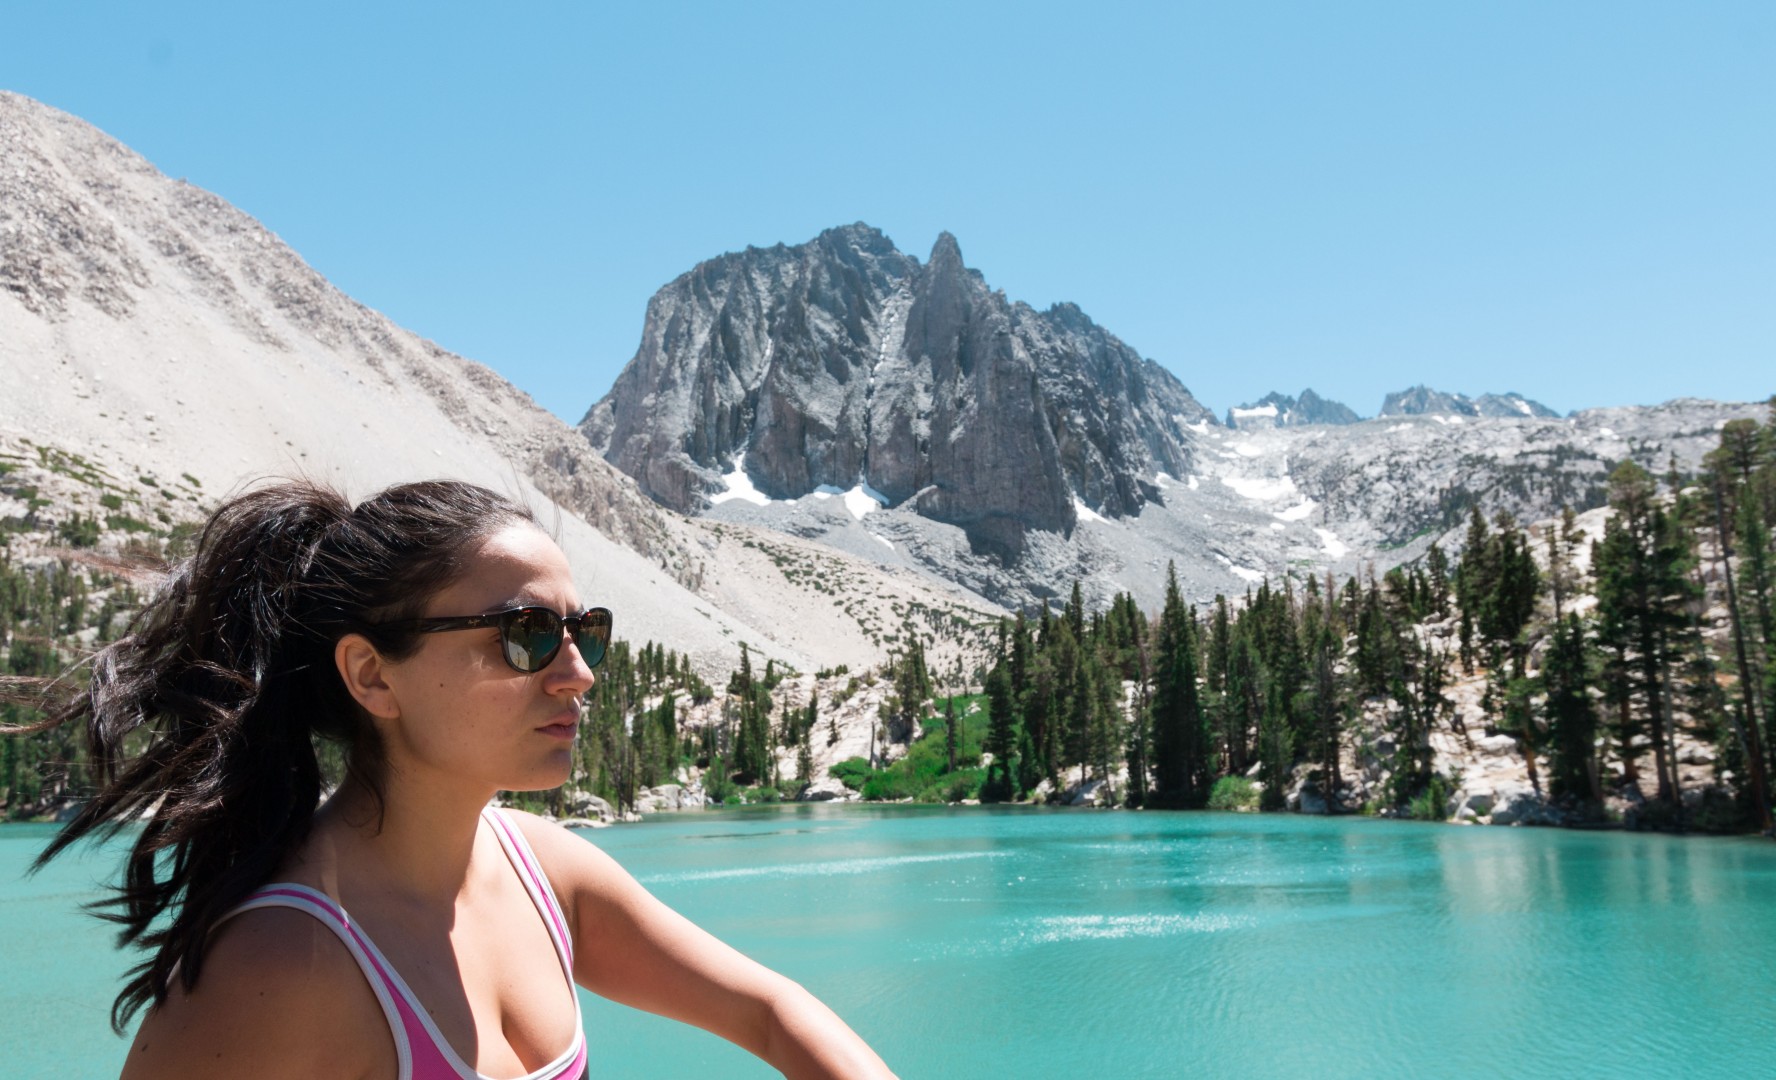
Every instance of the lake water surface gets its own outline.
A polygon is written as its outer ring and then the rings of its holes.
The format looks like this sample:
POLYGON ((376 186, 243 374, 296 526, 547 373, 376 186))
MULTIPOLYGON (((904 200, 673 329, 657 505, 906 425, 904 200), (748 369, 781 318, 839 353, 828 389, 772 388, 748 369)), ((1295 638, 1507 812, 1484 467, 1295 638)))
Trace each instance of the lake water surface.
MULTIPOLYGON (((671 816, 586 834, 672 905, 742 950, 802 982, 844 1016, 905 1077, 1055 1076, 1383 1076, 1764 1075, 1775 1047, 1776 845, 1767 841, 1443 826, 1366 820, 1189 813, 795 806, 671 816)), ((27 880, 20 874, 52 832, 45 826, 0 826, 0 1075, 10 1078, 115 1075, 126 1045, 109 1033, 105 1014, 127 960, 110 948, 108 930, 77 911, 115 866, 116 849, 82 852, 27 880)), ((583 995, 595 1077, 767 1077, 775 1073, 712 1036, 583 995)))

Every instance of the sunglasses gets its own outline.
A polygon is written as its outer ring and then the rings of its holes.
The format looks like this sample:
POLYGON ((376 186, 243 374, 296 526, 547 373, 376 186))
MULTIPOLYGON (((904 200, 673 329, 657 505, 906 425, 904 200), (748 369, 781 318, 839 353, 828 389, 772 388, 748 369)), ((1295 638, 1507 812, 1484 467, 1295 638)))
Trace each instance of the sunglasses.
POLYGON ((527 674, 540 672, 549 666, 561 650, 568 632, 572 633, 583 660, 589 668, 596 668, 604 659, 611 636, 612 614, 608 608, 596 607, 574 615, 563 616, 546 607, 526 606, 478 615, 419 619, 383 625, 424 633, 484 628, 498 628, 504 660, 516 671, 527 674))

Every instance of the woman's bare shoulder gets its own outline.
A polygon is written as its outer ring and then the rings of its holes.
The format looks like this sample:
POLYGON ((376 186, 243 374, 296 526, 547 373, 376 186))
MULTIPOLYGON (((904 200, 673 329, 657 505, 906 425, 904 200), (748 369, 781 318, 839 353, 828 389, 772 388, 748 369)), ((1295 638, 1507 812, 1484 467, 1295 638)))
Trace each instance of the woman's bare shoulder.
POLYGON ((557 872, 566 873, 612 871, 620 872, 612 859, 579 832, 528 812, 510 808, 499 811, 517 826, 552 879, 557 872))
POLYGON ((328 927, 299 910, 266 907, 236 915, 215 932, 195 987, 187 993, 177 978, 165 1002, 149 1011, 138 1030, 124 1067, 123 1080, 251 1076, 268 1078, 330 1076, 370 1079, 396 1076, 396 1050, 381 1006, 349 950, 328 927))

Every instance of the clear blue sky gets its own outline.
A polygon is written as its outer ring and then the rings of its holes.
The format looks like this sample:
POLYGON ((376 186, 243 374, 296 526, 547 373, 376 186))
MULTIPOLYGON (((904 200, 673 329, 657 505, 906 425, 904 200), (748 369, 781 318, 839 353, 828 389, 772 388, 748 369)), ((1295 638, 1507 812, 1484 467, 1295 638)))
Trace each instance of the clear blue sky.
POLYGON ((749 245, 804 241, 825 227, 863 219, 921 258, 945 228, 992 285, 1039 308, 1066 299, 1173 371, 1212 409, 1307 386, 1371 415, 1385 392, 1418 382, 1469 393, 1517 390, 1560 410, 1694 395, 1747 401, 1776 393, 1776 2, 925 4, 204 5, 158 2, 8 4, 0 31, 0 84, 91 120, 169 173, 214 191, 261 219, 346 292, 448 348, 490 364, 570 421, 604 393, 637 346, 647 297, 701 259, 749 245))

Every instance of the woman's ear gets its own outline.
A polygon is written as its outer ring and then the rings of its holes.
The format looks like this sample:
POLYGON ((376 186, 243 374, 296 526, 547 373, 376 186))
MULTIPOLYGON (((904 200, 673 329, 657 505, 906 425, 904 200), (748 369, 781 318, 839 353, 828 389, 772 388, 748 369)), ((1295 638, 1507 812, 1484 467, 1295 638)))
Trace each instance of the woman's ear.
POLYGON ((385 662, 372 644, 363 635, 354 633, 343 636, 335 645, 335 663, 348 691, 363 709, 374 718, 391 720, 400 717, 400 708, 393 691, 386 679, 385 662))

